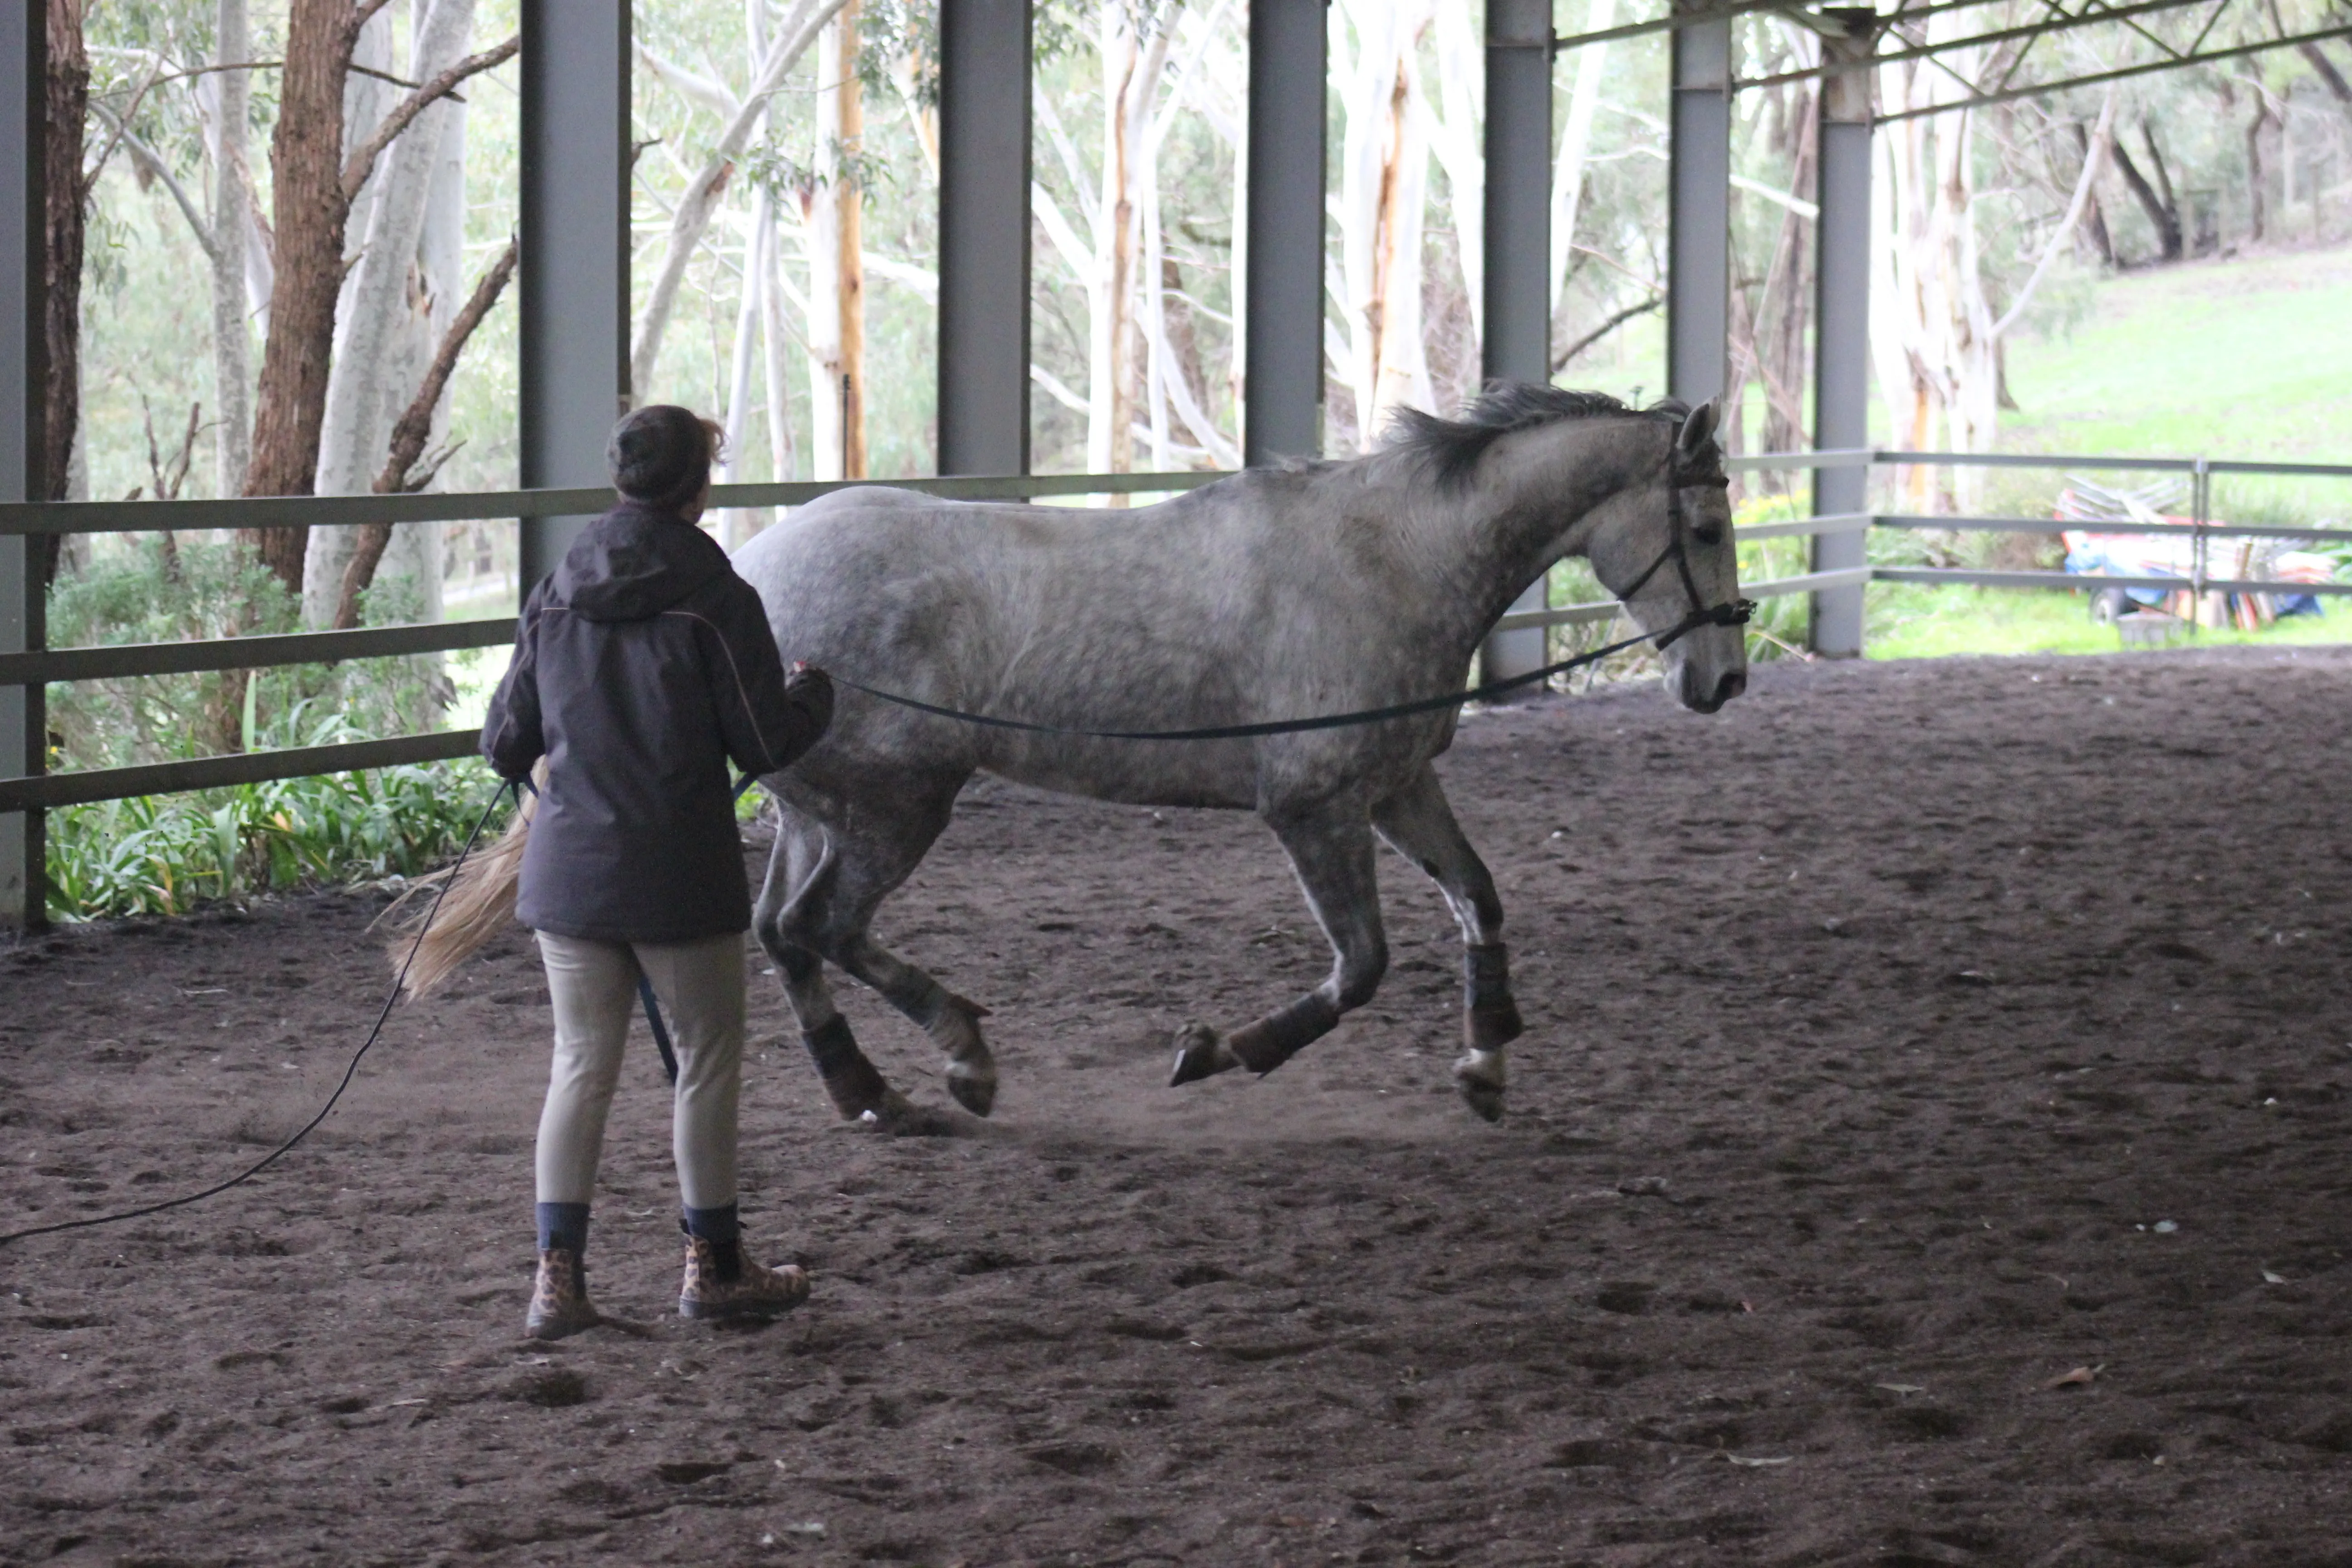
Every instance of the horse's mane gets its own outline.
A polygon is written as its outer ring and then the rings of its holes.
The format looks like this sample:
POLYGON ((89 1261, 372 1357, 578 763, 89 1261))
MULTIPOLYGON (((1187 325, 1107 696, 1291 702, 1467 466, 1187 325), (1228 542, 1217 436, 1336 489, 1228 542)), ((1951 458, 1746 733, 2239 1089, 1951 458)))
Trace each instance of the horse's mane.
POLYGON ((1617 416, 1683 419, 1689 412, 1688 405, 1671 398, 1640 410, 1610 395, 1517 382, 1490 382, 1458 419, 1449 420, 1414 408, 1399 408, 1388 429, 1382 448, 1420 465, 1443 489, 1465 485, 1487 447, 1505 435, 1560 421, 1617 416))

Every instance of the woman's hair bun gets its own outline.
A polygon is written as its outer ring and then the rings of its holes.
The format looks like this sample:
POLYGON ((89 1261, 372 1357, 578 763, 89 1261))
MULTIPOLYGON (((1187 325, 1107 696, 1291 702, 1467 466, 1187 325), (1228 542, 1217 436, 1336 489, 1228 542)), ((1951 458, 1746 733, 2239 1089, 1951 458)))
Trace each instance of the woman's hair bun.
POLYGON ((713 427, 688 409, 675 405, 653 405, 633 410, 615 426, 608 444, 607 459, 614 487, 626 498, 653 505, 682 506, 697 497, 709 477, 717 445, 713 427))

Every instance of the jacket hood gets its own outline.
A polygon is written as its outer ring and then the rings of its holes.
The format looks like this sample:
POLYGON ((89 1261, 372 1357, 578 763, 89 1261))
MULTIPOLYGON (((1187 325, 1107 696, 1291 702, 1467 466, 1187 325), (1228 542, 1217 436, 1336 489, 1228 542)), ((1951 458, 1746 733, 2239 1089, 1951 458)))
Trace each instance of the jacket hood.
POLYGON ((591 524, 573 544, 554 574, 553 596, 590 620, 627 621, 648 619, 673 606, 730 569, 724 550, 700 529, 660 510, 626 502, 591 524))

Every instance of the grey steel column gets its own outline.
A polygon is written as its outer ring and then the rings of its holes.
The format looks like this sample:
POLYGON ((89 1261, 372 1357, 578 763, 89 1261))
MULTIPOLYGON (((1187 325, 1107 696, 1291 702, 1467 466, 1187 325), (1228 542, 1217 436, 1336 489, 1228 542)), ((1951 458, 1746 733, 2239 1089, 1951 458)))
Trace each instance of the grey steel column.
MULTIPOLYGON (((1486 380, 1549 383, 1549 209, 1551 175, 1552 0, 1488 0, 1486 28, 1482 370, 1486 380)), ((1481 647, 1482 678, 1491 680, 1529 674, 1547 663, 1548 632, 1539 627, 1489 635, 1481 647)), ((1548 605, 1548 578, 1532 584, 1511 609, 1541 609, 1548 605)), ((1532 696, 1539 688, 1529 686, 1519 693, 1532 696)))
POLYGON ((1668 329, 1668 395, 1695 405, 1720 395, 1725 390, 1728 331, 1731 24, 1727 18, 1714 18, 1681 27, 1673 33, 1667 325, 1668 329))
MULTIPOLYGON (((0 501, 45 499, 40 455, 46 395, 44 159, 46 5, 15 6, 0 27, 0 501)), ((45 819, 39 811, 0 816, 0 922, 37 930, 46 924, 45 819)), ((45 645, 46 589, 26 536, 0 536, 0 653, 37 650, 45 645)), ((46 771, 45 689, 0 687, 0 778, 27 776, 46 771)))
POLYGON ((1323 392, 1323 282, 1326 179, 1327 6, 1324 0, 1253 0, 1250 10, 1248 106, 1244 461, 1255 466, 1285 457, 1314 457, 1320 453, 1323 392))
POLYGON ((937 384, 938 472, 942 475, 1024 475, 1030 467, 1030 350, 1032 124, 1031 15, 1028 0, 942 0, 940 14, 940 163, 937 384))
MULTIPOLYGON (((520 481, 525 488, 595 486, 608 482, 604 449, 612 426, 627 405, 629 342, 630 0, 523 0, 520 126, 520 481)), ((527 519, 521 525, 521 577, 526 587, 554 568, 587 518, 527 519)))
MULTIPOLYGON (((1823 37, 1825 63, 1844 67, 1824 77, 1818 100, 1819 197, 1815 360, 1814 444, 1817 449, 1861 448, 1868 446, 1869 289, 1872 195, 1871 60, 1878 25, 1874 10, 1825 10, 1822 20, 1843 26, 1845 36, 1823 37)), ((1832 657, 1858 657, 1863 650, 1864 588, 1857 584, 1812 594, 1809 640, 1814 652, 1832 657)), ((1813 494, 1815 514, 1859 512, 1866 506, 1868 469, 1854 468, 1814 471, 1813 494)), ((1811 562, 1814 572, 1863 566, 1867 561, 1867 533, 1850 531, 1813 538, 1811 562)))

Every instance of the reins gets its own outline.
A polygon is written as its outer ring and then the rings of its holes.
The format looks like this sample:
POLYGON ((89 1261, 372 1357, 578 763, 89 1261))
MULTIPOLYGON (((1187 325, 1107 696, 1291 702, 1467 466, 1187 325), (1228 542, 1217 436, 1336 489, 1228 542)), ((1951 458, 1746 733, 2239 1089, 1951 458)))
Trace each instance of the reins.
POLYGON ((1053 724, 962 710, 873 687, 834 671, 833 681, 898 707, 978 726, 1065 737, 1144 742, 1199 742, 1244 739, 1359 726, 1449 709, 1497 696, 1605 659, 1649 641, 1661 652, 1688 633, 1708 626, 1738 626, 1749 622, 1757 605, 1745 597, 1706 607, 1689 561, 1685 537, 1689 531, 1684 491, 1691 487, 1727 488, 1727 478, 1685 476, 1670 460, 1667 546, 1616 596, 1626 601, 1669 563, 1674 563, 1692 609, 1675 626, 1662 632, 1643 633, 1523 674, 1486 681, 1465 690, 1372 709, 1302 718, 1163 731, 1108 730, 1053 724))

